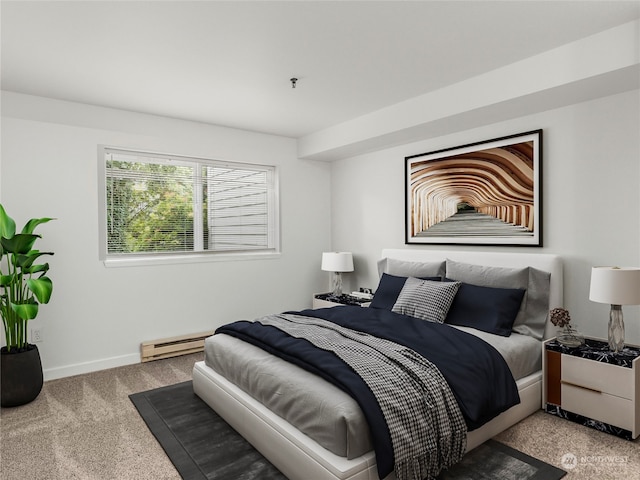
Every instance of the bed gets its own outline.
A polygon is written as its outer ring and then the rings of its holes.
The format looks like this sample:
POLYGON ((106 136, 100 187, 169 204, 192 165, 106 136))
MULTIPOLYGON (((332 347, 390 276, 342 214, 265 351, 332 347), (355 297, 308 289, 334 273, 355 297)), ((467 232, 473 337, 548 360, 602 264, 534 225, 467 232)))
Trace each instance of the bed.
MULTIPOLYGON (((362 480, 380 478, 376 455, 369 444, 360 438, 368 431, 361 418, 350 419, 351 424, 342 425, 342 416, 336 428, 347 430, 347 440, 324 439, 313 420, 324 405, 306 415, 283 404, 280 411, 263 398, 264 394, 253 392, 249 395, 250 385, 268 377, 287 378, 286 384, 277 386, 279 393, 288 392, 287 388, 309 389, 309 396, 316 398, 335 394, 338 407, 348 402, 338 388, 256 347, 231 336, 220 334, 207 340, 205 361, 196 363, 193 372, 194 391, 201 398, 290 479, 362 480), (225 365, 234 354, 242 361, 249 361, 241 366, 225 365), (302 387, 296 385, 298 376, 303 383, 302 387)), ((385 281, 414 277, 434 280, 431 274, 462 282, 467 287, 480 284, 500 290, 521 285, 530 306, 538 312, 537 320, 521 323, 525 300, 513 327, 515 332, 508 337, 498 335, 490 328, 490 332, 476 330, 461 322, 453 328, 489 342, 506 358, 511 356, 513 341, 520 342, 516 349, 531 351, 524 357, 514 356, 506 362, 513 375, 520 401, 481 426, 469 431, 466 438, 466 449, 470 450, 536 411, 542 407, 541 340, 552 336, 552 328, 547 321, 547 310, 563 305, 562 263, 558 256, 546 254, 454 251, 403 249, 385 249, 378 264, 382 278, 376 294, 378 301, 390 301, 379 296, 385 281)), ((326 315, 335 315, 337 310, 347 307, 335 307, 326 315)), ((392 480, 397 478, 392 471, 384 479, 392 480)), ((341 437, 342 431, 339 435, 323 434, 332 437, 341 437)))

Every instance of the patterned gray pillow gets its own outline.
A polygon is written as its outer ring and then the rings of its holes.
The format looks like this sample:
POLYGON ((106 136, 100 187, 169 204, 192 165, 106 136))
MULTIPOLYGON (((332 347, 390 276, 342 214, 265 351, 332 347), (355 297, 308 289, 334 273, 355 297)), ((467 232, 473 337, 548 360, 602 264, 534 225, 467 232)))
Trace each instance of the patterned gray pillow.
POLYGON ((420 279, 409 277, 399 295, 391 311, 398 313, 438 323, 443 323, 455 296, 462 282, 440 282, 420 279))

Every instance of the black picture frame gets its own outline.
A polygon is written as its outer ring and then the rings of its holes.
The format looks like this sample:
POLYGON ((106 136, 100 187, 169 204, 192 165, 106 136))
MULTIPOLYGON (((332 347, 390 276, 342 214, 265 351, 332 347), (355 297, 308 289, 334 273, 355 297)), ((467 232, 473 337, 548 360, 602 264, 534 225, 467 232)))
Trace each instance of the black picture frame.
POLYGON ((405 244, 460 244, 473 245, 542 246, 542 147, 543 133, 541 129, 405 157, 405 244))

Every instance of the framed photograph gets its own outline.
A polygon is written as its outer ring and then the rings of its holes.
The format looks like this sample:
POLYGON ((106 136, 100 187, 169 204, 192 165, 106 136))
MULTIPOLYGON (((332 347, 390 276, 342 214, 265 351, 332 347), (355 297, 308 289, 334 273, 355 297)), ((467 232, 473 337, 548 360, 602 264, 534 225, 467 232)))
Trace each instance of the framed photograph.
POLYGON ((542 130, 528 132, 422 154, 405 157, 405 189, 406 205, 405 224, 407 244, 450 244, 542 246, 542 187, 542 130))

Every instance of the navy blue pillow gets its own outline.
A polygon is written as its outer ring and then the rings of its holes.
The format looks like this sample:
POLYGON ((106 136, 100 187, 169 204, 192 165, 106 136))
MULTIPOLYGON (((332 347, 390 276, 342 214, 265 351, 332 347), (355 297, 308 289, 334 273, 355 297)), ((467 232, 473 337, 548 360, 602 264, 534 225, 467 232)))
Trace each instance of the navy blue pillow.
MULTIPOLYGON (((376 308, 388 310, 392 310, 403 287, 408 277, 390 275, 385 273, 383 273, 369 308, 376 308)), ((440 281, 441 277, 420 277, 424 280, 429 280, 440 281)))
POLYGON ((510 336, 515 319, 519 311, 525 291, 524 289, 494 288, 462 283, 445 319, 445 323, 453 325, 464 326, 473 328, 490 333, 503 336, 510 336))

